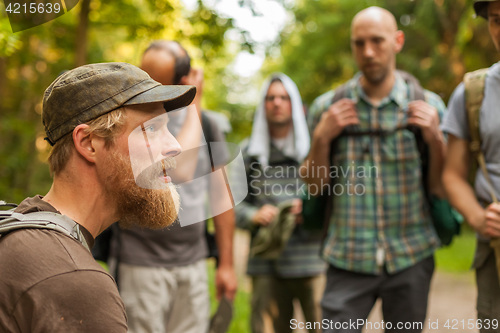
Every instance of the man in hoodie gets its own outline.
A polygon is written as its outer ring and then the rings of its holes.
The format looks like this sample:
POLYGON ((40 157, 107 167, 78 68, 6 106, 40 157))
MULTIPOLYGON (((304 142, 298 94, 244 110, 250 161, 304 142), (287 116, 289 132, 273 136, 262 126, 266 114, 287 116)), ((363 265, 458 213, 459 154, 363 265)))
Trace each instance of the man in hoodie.
POLYGON ((257 241, 258 234, 279 221, 280 209, 287 200, 292 205, 288 212, 294 216, 291 235, 280 253, 273 255, 259 254, 251 255, 248 264, 248 273, 252 278, 253 291, 251 304, 252 308, 251 327, 253 333, 264 332, 264 316, 271 316, 275 332, 292 332, 293 304, 294 299, 299 299, 306 321, 312 322, 320 319, 319 299, 322 289, 322 274, 326 267, 318 255, 320 246, 320 232, 307 230, 300 224, 301 202, 298 198, 302 183, 299 179, 298 168, 309 149, 309 137, 301 98, 295 83, 285 74, 275 74, 263 85, 262 98, 255 115, 251 137, 242 143, 242 148, 249 185, 249 193, 245 200, 235 208, 238 226, 250 231, 252 235, 252 247, 257 241))

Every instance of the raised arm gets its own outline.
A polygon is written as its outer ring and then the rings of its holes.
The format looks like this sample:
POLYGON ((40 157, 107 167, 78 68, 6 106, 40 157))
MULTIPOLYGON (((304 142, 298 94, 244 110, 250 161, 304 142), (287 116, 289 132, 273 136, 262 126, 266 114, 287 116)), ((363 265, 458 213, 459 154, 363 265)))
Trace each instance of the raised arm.
POLYGON ((446 192, 451 203, 465 218, 472 227, 482 235, 492 237, 500 237, 500 211, 497 204, 491 204, 485 209, 480 205, 475 195, 474 190, 468 181, 469 167, 471 160, 471 155, 468 148, 468 141, 463 139, 458 138, 453 135, 449 134, 448 139, 448 146, 445 165, 443 175, 443 181, 446 192))
POLYGON ((356 111, 355 104, 352 100, 344 98, 333 104, 324 112, 320 116, 317 126, 313 129, 311 149, 308 155, 304 161, 300 169, 300 175, 307 184, 316 184, 320 190, 330 182, 329 176, 330 160, 330 148, 332 140, 339 136, 342 131, 346 126, 359 124, 359 119, 356 111))

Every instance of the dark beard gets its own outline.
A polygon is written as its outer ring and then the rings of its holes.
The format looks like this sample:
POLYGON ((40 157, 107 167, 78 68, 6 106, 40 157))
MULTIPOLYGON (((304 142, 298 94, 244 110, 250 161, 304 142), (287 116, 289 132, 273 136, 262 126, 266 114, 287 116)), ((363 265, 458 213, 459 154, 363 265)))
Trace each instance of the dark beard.
POLYGON ((115 152, 110 154, 109 161, 105 170, 104 183, 105 190, 110 198, 114 199, 120 218, 119 222, 122 227, 127 228, 135 226, 152 229, 161 229, 167 227, 176 220, 178 214, 179 200, 179 196, 173 184, 164 189, 145 189, 137 186, 131 168, 129 159, 115 152))
POLYGON ((369 84, 373 85, 377 85, 381 83, 386 79, 389 72, 388 70, 384 68, 378 72, 375 73, 363 72, 363 75, 365 79, 369 84))

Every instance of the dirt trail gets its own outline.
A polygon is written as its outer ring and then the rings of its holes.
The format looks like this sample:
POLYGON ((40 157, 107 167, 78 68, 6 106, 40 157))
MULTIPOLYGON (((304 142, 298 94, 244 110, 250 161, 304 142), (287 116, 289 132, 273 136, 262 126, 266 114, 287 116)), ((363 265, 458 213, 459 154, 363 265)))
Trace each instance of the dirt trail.
MULTIPOLYGON (((476 317, 475 305, 476 299, 476 292, 474 272, 472 271, 461 273, 446 273, 437 271, 434 275, 431 285, 427 318, 424 327, 423 333, 478 333, 479 329, 470 329, 467 327, 469 318, 475 323, 476 317), (444 327, 448 320, 449 328, 444 327), (433 324, 429 328, 429 323, 433 324)), ((248 254, 249 239, 247 234, 241 231, 237 231, 235 243, 235 253, 237 274, 241 277, 245 276, 246 262, 248 254)), ((380 323, 382 319, 380 305, 378 302, 367 320, 373 323, 380 323)), ((243 279, 243 283, 239 287, 250 292, 250 284, 248 279, 243 279)), ((384 329, 366 329, 362 332, 371 333, 381 333, 384 329)), ((295 317, 300 321, 304 321, 299 311, 295 317)), ((295 333, 306 333, 306 331, 296 329, 295 333)))

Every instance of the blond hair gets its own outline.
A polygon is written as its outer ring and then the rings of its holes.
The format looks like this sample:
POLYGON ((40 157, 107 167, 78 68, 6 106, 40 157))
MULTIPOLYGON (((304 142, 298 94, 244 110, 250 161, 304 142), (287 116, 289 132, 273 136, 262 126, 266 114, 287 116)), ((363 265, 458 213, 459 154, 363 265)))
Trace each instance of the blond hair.
MULTIPOLYGON (((85 132, 87 135, 92 133, 103 138, 105 141, 105 147, 108 148, 112 146, 117 135, 119 134, 125 123, 125 108, 119 108, 86 123, 89 127, 85 132)), ((55 175, 61 172, 65 167, 72 153, 74 146, 72 134, 74 132, 70 132, 57 141, 51 151, 48 160, 49 165, 52 175, 55 175)))

